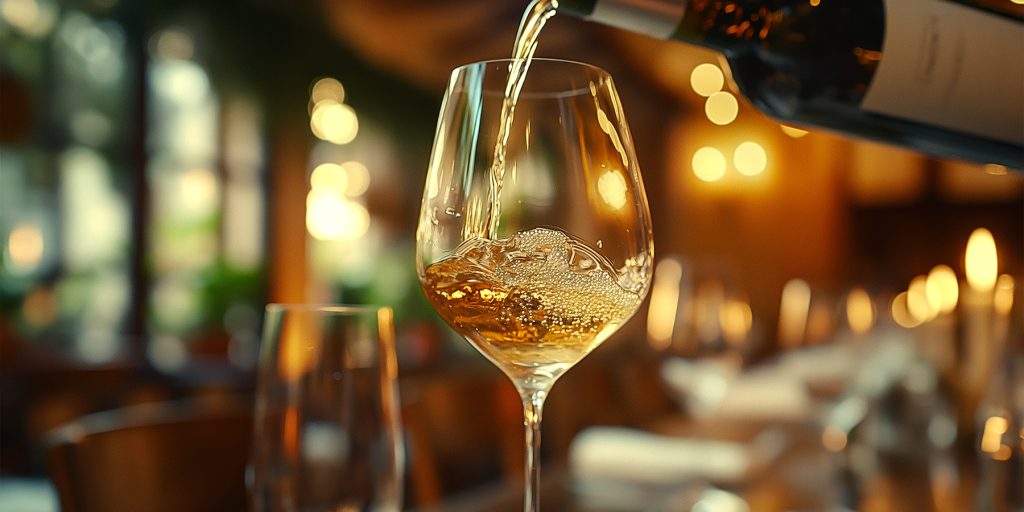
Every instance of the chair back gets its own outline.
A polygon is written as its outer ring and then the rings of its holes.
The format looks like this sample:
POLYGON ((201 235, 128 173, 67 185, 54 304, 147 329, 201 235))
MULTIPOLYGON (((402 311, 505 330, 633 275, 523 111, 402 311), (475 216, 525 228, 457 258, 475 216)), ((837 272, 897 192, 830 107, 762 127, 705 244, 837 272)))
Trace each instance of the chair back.
POLYGON ((210 402, 187 400, 139 405, 87 415, 55 429, 48 438, 50 471, 63 512, 83 512, 244 511, 246 507, 245 469, 250 445, 252 421, 250 404, 245 401, 210 402))

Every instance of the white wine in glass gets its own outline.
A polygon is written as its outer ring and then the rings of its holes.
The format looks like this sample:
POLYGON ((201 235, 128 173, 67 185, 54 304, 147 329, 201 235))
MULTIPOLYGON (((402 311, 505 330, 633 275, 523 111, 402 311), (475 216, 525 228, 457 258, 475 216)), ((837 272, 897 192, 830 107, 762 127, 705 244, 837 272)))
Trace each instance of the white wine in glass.
POLYGON ((553 383, 565 372, 604 341, 633 315, 647 293, 652 273, 653 245, 649 210, 629 131, 610 75, 597 67, 569 61, 533 59, 517 88, 514 115, 509 115, 505 81, 521 61, 499 60, 469 64, 453 71, 441 110, 417 230, 417 269, 425 296, 446 322, 510 377, 522 397, 525 415, 527 452, 525 511, 538 511, 539 438, 542 404, 553 383))

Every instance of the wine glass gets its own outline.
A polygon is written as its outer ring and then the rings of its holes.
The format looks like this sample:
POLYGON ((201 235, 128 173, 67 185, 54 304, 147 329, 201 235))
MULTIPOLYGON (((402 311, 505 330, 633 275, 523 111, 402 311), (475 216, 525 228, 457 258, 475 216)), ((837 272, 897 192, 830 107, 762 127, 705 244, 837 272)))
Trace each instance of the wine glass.
POLYGON ((525 511, 539 511, 538 497, 541 411, 546 395, 559 377, 609 337, 634 314, 648 291, 652 272, 653 247, 650 214, 635 154, 618 96, 609 73, 590 65, 562 60, 534 59, 520 86, 514 113, 509 120, 505 89, 511 66, 522 61, 498 60, 468 64, 453 70, 440 113, 417 230, 417 268, 424 294, 443 319, 509 377, 522 397, 526 430, 525 511))
POLYGON ((403 452, 397 390, 397 371, 391 309, 363 306, 270 305, 266 309, 257 380, 258 387, 254 419, 253 443, 247 475, 252 508, 256 511, 336 511, 397 512, 401 507, 403 452))

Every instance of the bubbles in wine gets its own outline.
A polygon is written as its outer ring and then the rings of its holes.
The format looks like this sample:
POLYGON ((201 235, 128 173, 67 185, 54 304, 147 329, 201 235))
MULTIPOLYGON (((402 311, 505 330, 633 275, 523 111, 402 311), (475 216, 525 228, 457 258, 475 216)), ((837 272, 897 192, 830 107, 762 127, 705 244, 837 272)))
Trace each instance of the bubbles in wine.
POLYGON ((557 230, 537 228, 497 241, 480 238, 464 241, 453 256, 428 267, 422 280, 428 299, 448 322, 499 364, 533 365, 555 363, 573 364, 589 352, 635 312, 642 299, 640 292, 623 286, 611 264, 602 256, 586 245, 557 230))

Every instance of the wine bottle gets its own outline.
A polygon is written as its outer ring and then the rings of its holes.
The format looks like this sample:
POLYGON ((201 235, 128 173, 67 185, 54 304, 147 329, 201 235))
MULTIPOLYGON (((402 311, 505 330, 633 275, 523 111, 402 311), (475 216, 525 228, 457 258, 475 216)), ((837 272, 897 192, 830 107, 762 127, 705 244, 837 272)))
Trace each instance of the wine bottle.
POLYGON ((609 25, 666 39, 674 39, 716 50, 726 58, 736 87, 750 102, 768 116, 789 125, 823 129, 905 147, 939 157, 998 164, 1024 171, 1024 17, 1017 5, 999 11, 966 1, 932 0, 559 0, 558 11, 609 25))

